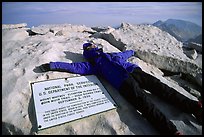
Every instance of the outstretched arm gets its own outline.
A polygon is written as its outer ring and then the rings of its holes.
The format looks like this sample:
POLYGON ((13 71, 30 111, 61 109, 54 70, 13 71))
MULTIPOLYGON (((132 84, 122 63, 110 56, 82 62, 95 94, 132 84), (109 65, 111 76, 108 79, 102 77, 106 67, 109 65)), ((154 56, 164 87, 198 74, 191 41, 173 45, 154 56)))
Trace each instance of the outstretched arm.
POLYGON ((129 58, 134 55, 135 52, 132 50, 127 50, 125 51, 116 53, 112 53, 112 55, 114 55, 122 57, 123 60, 127 60, 129 58))
POLYGON ((93 65, 92 65, 88 62, 78 62, 74 63, 58 62, 50 62, 50 69, 56 71, 65 71, 78 74, 86 75, 93 74, 95 73, 95 69, 94 69, 93 65))
POLYGON ((94 74, 95 72, 95 68, 88 62, 82 62, 74 63, 58 62, 49 62, 51 63, 42 64, 40 68, 45 72, 48 71, 58 71, 69 72, 79 74, 85 75, 94 74))

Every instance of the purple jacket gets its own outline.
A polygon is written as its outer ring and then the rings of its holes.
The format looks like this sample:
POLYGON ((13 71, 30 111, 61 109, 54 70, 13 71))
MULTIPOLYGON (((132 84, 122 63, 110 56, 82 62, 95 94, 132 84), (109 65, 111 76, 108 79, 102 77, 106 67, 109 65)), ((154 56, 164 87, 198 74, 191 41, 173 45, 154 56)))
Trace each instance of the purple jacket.
MULTIPOLYGON (((134 55, 134 51, 132 50, 128 50, 123 52, 113 53, 104 53, 101 49, 95 48, 88 51, 84 49, 83 56, 88 60, 90 61, 86 62, 67 63, 63 62, 50 62, 50 69, 53 70, 60 70, 78 74, 85 75, 92 75, 92 74, 97 76, 102 77, 105 79, 117 89, 119 89, 123 81, 128 78, 128 73, 133 72, 134 68, 139 67, 139 66, 126 61, 128 58, 134 55)), ((83 47, 84 48, 88 45, 84 44, 83 47)))

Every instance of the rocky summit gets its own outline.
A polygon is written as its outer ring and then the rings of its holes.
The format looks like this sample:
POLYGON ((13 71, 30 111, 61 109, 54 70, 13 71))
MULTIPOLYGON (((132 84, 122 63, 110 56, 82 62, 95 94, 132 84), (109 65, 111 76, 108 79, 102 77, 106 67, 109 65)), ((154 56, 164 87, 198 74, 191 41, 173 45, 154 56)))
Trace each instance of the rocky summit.
MULTIPOLYGON (((138 54, 128 59, 130 62, 139 64, 144 71, 152 75, 184 95, 193 100, 197 100, 201 97, 202 87, 202 50, 198 49, 203 45, 195 46, 192 44, 191 48, 187 48, 175 38, 169 34, 152 25, 134 25, 127 23, 122 23, 119 28, 105 27, 87 27, 83 25, 62 24, 42 25, 37 27, 27 28, 26 23, 18 24, 2 25, 2 134, 19 135, 28 135, 32 134, 39 135, 54 135, 58 134, 63 135, 143 135, 157 135, 159 134, 151 124, 141 116, 139 112, 134 109, 123 97, 119 95, 118 91, 103 79, 99 78, 107 90, 118 105, 118 108, 81 119, 59 125, 39 131, 36 128, 36 119, 32 94, 29 82, 68 77, 78 76, 80 75, 66 72, 57 72, 51 71, 43 73, 35 69, 39 65, 52 61, 77 62, 86 61, 82 55, 83 51, 82 46, 84 42, 90 41, 103 46, 104 52, 117 52, 132 49, 138 54)), ((146 91, 147 94, 153 102, 177 127, 181 131, 186 135, 202 135, 202 125, 198 124, 193 116, 185 113, 146 91)))

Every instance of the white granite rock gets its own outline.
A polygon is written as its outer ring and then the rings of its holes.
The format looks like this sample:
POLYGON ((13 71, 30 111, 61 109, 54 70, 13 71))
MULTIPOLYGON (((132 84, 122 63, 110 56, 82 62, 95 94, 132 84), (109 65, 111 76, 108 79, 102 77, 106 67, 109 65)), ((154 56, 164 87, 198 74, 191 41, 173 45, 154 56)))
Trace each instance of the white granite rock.
MULTIPOLYGON (((101 81, 118 105, 118 108, 113 110, 94 115, 67 123, 39 131, 36 130, 36 120, 33 101, 32 92, 31 93, 29 82, 66 77, 79 76, 78 74, 74 74, 62 72, 50 72, 42 73, 35 69, 38 65, 52 61, 77 62, 86 61, 82 55, 83 51, 82 46, 85 41, 92 41, 103 46, 104 52, 119 52, 119 50, 115 47, 110 42, 100 38, 93 38, 89 32, 96 32, 93 30, 85 26, 67 25, 45 25, 42 31, 40 30, 37 32, 44 35, 35 35, 29 36, 26 30, 20 29, 15 31, 11 29, 6 31, 2 30, 2 111, 2 130, 3 134, 46 135, 73 135, 158 135, 158 133, 151 124, 147 121, 125 100, 119 95, 117 90, 115 89, 105 80, 100 78, 101 81), (55 36, 56 33, 61 30, 63 35, 55 36)), ((169 117, 172 122, 174 122, 180 131, 187 135, 202 135, 202 125, 198 125, 195 119, 189 114, 182 112, 173 106, 152 95, 147 92, 147 94, 155 104, 157 106, 169 117)), ((170 80, 163 76, 163 72, 149 63, 135 57, 130 57, 129 62, 138 63, 146 72, 158 78, 188 97, 193 100, 197 100, 197 98, 188 92, 173 80, 170 80)), ((160 39, 164 39, 159 43, 164 43, 170 41, 168 37, 162 37, 162 33, 155 29, 148 29, 152 26, 143 26, 138 28, 143 29, 133 35, 140 37, 144 34, 142 30, 145 30, 146 35, 144 35, 145 39, 148 39, 148 34, 153 33, 149 39, 156 44, 160 39)), ((120 41, 132 42, 132 37, 125 37, 125 34, 129 34, 129 29, 123 31, 124 36, 120 41)), ((180 52, 175 51, 173 47, 172 52, 169 56, 179 56, 180 52)), ((144 52, 154 52, 157 46, 149 45, 153 47, 144 52)), ((142 48, 147 45, 142 45, 142 42, 137 44, 142 48)), ((174 42, 179 50, 180 44, 174 41, 174 42)), ((162 50, 158 50, 158 54, 162 54, 162 50)), ((169 54, 169 52, 164 51, 165 54, 169 54)), ((119 33, 113 30, 110 32, 119 33)), ((162 45, 167 46, 168 44, 162 45)))
MULTIPOLYGON (((120 28, 109 32, 109 33, 102 32, 92 35, 92 37, 99 38, 101 38, 108 41, 108 42, 116 47, 122 51, 128 49, 132 49, 136 51, 138 57, 146 62, 156 66, 156 67, 174 72, 181 72, 190 75, 196 79, 196 77, 199 77, 202 73, 202 67, 198 66, 196 62, 193 60, 188 58, 184 53, 183 48, 182 50, 183 45, 182 43, 178 41, 168 33, 161 30, 154 26, 148 25, 133 25, 126 23, 122 23, 120 28)), ((201 86, 202 86, 202 79, 200 79, 196 82, 201 86)))
POLYGON ((21 23, 19 24, 2 24, 2 29, 12 29, 25 28, 27 25, 27 23, 21 23))

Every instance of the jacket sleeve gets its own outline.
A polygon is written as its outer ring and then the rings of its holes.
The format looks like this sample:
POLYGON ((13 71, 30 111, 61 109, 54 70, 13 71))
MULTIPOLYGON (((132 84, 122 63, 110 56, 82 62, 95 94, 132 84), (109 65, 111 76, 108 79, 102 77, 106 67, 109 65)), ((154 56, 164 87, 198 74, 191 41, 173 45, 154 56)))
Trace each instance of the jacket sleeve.
POLYGON ((127 50, 126 51, 115 53, 112 54, 116 54, 114 55, 118 56, 122 57, 123 60, 127 60, 129 58, 134 55, 134 51, 132 50, 127 50))
POLYGON ((95 67, 88 62, 78 62, 74 63, 58 62, 50 62, 50 69, 56 71, 62 71, 74 73, 78 74, 87 75, 95 74, 95 67))

